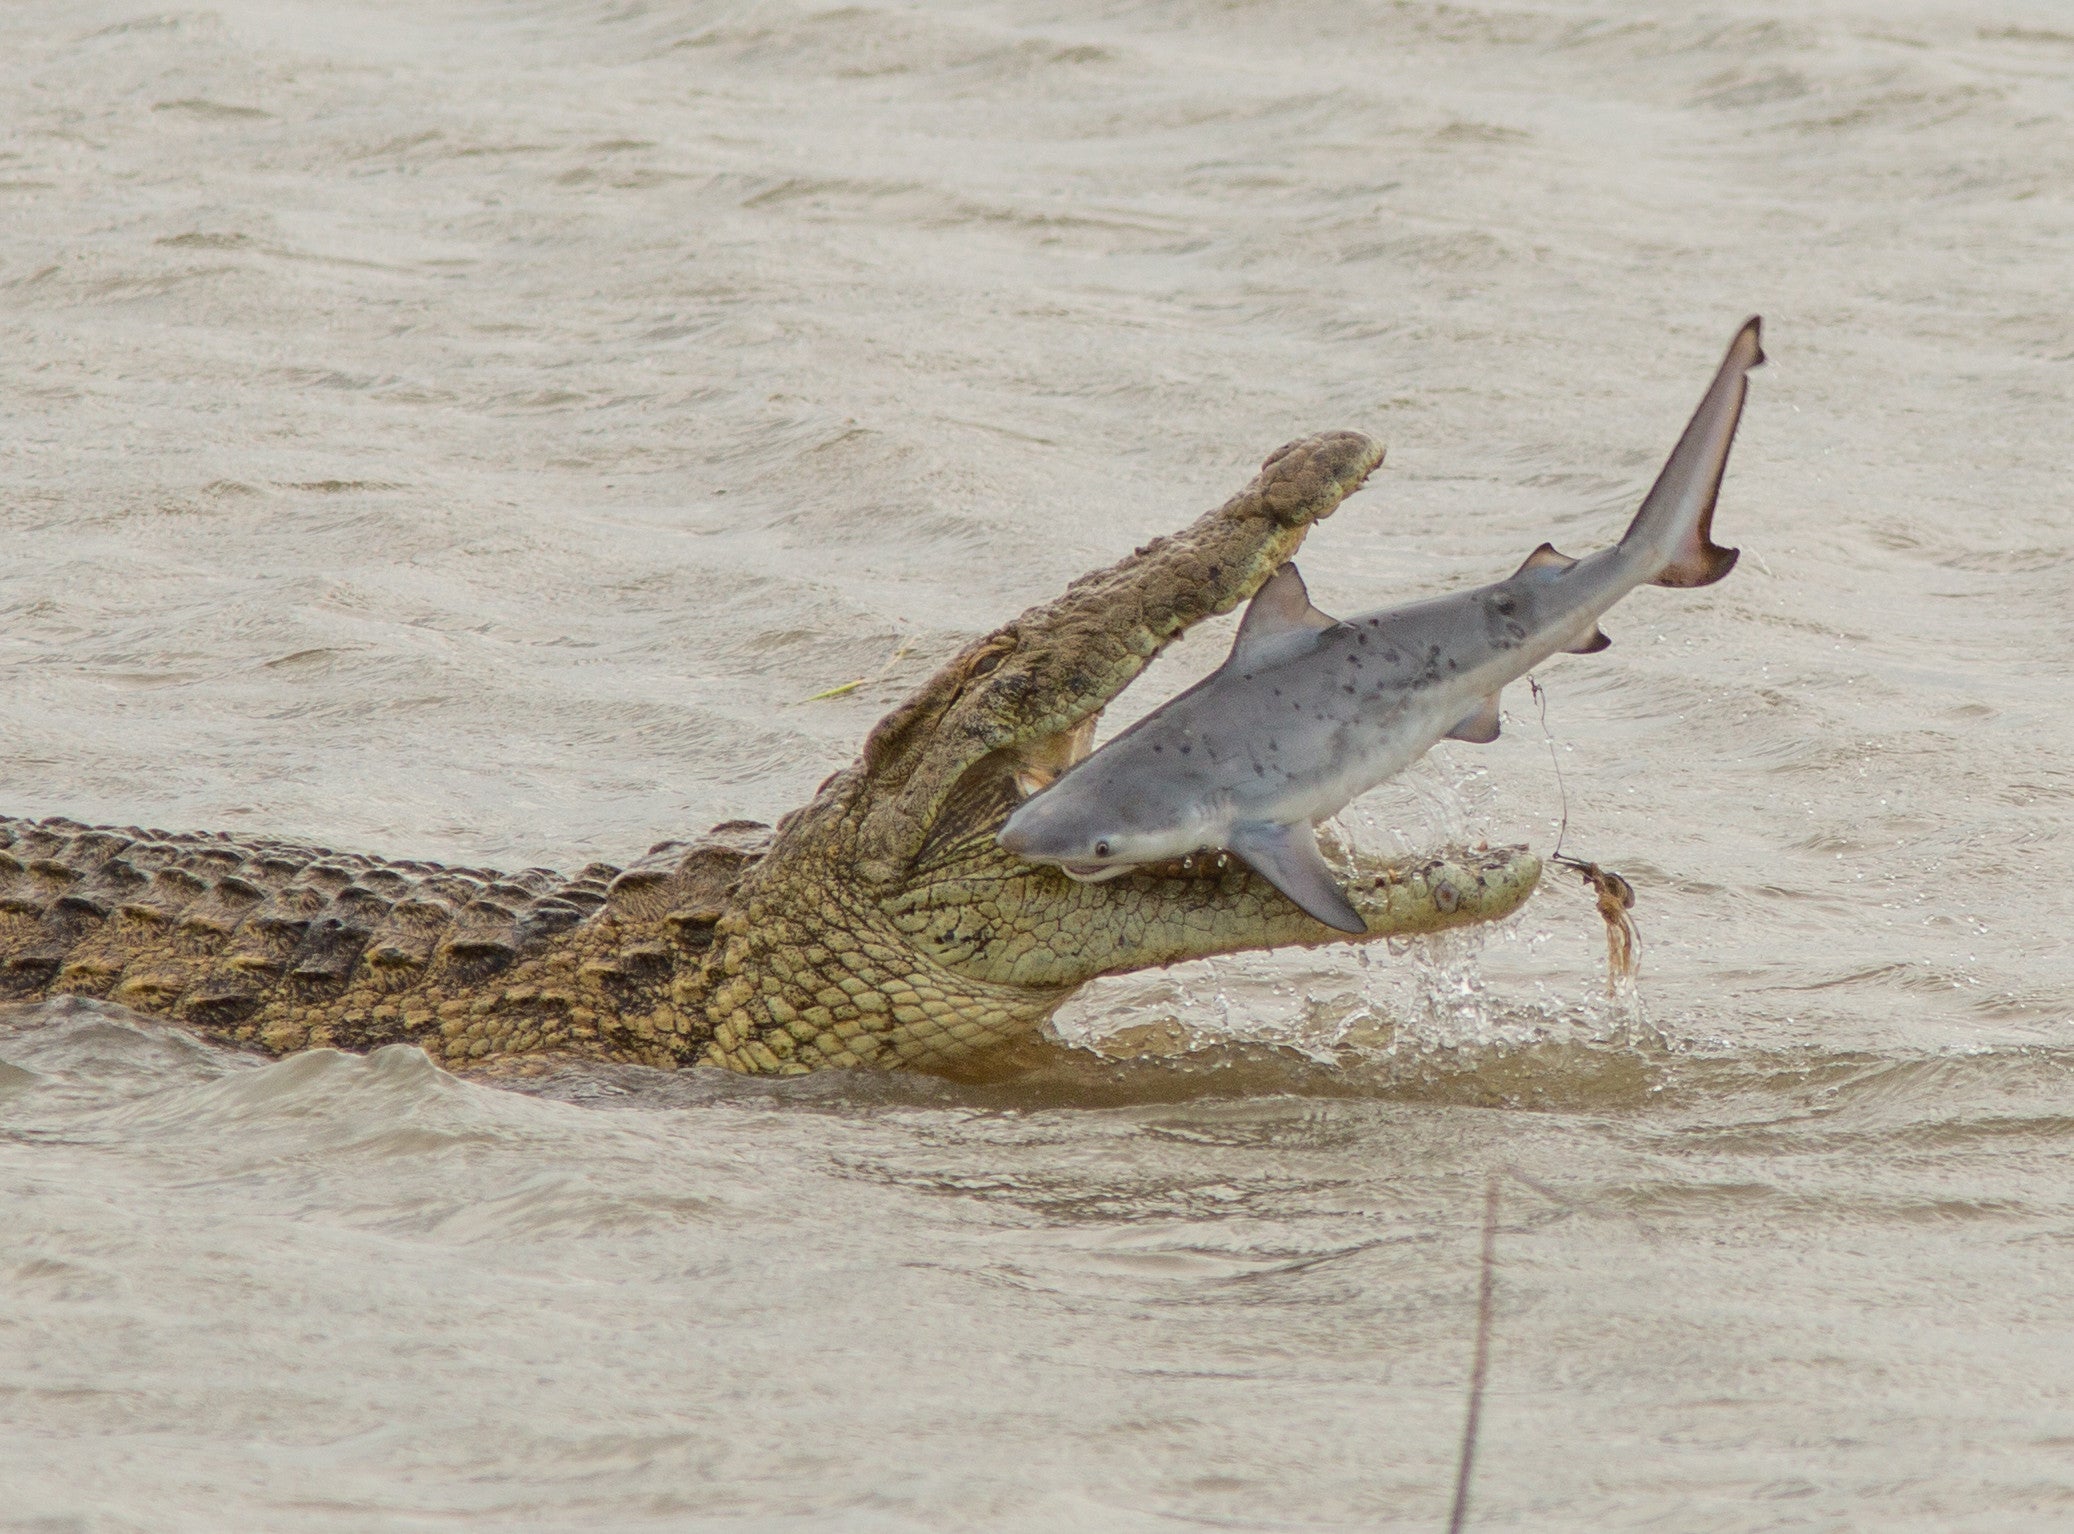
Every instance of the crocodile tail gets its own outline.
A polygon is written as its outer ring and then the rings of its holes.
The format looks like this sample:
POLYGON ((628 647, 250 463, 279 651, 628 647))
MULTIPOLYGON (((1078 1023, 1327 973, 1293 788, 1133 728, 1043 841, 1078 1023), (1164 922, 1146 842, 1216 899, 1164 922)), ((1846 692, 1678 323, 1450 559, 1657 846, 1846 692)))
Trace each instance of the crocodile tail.
MULTIPOLYGON (((542 868, 515 875, 375 858, 289 844, 0 817, 0 1001, 36 1001, 56 994, 101 997, 235 1043, 281 1052, 317 1044, 359 1050, 407 1040, 447 1059, 523 1051, 527 1038, 574 1050, 612 1028, 617 1003, 650 1017, 668 995, 678 954, 696 954, 711 938, 713 888, 690 910, 647 910, 654 892, 643 868, 625 871, 597 863, 568 879, 542 868), (545 969, 545 985, 511 985, 535 968, 545 969), (613 905, 615 920, 592 920, 613 905)), ((601 1042, 596 1053, 669 1057, 670 1046, 643 1038, 615 1051, 601 1042)), ((734 880, 751 852, 700 847, 676 861, 733 857, 734 880)))

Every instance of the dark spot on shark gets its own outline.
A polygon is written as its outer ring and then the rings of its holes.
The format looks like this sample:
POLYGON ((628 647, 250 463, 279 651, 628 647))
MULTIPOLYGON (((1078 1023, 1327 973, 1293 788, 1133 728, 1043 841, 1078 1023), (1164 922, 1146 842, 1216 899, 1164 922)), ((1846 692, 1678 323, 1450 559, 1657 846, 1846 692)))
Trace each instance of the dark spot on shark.
POLYGON ((1185 756, 1191 755, 1193 749, 1191 745, 1185 743, 1179 746, 1180 754, 1185 756))

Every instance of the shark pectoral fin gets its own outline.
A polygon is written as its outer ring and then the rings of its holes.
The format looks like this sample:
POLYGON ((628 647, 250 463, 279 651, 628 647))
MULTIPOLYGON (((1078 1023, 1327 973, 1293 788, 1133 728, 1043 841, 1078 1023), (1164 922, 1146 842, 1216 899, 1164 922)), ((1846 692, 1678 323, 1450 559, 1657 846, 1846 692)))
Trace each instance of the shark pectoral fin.
POLYGON ((1530 554, 1515 573, 1516 575, 1539 569, 1566 570, 1578 562, 1573 558, 1562 554, 1549 543, 1545 542, 1530 554))
POLYGON ((1311 605, 1305 584, 1294 563, 1285 563, 1259 588, 1245 611, 1226 664, 1247 664, 1283 656, 1293 636, 1304 640, 1335 626, 1337 621, 1311 605))
POLYGON ((1449 731, 1445 737, 1470 743, 1485 744, 1498 740, 1500 734, 1499 693, 1493 693, 1482 700, 1449 731))
POLYGON ((1290 824, 1247 822, 1234 827, 1228 849, 1244 859, 1251 868, 1316 920, 1340 931, 1360 935, 1369 929, 1347 898, 1318 849, 1313 828, 1308 823, 1290 824))
POLYGON ((1568 647, 1565 653, 1580 654, 1590 654, 1597 653, 1611 646, 1612 640, 1595 626, 1589 636, 1577 643, 1568 647))

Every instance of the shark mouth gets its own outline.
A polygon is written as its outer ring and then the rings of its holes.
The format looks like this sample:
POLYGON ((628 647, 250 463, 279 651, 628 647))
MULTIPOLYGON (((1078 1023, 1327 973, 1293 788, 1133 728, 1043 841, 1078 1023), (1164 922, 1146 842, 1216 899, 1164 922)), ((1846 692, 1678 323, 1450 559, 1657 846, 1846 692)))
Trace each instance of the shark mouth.
POLYGON ((1081 883, 1095 883, 1104 882, 1134 871, 1137 867, 1144 866, 1122 863, 1100 864, 1066 864, 1056 865, 1069 877, 1081 883))
POLYGON ((1235 855, 1222 849, 1205 848, 1181 858, 1142 863, 1079 864, 1053 864, 1070 877, 1081 883, 1100 883, 1126 874, 1139 873, 1168 878, 1202 878, 1220 876, 1233 865, 1235 855))

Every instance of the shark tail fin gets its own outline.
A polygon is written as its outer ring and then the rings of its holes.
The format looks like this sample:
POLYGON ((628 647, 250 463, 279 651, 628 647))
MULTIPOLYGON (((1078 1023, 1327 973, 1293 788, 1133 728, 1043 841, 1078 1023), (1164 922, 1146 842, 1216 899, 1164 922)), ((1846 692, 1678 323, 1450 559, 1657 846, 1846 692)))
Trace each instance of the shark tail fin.
POLYGON ((1719 490, 1747 391, 1746 373, 1766 361, 1761 345, 1761 317, 1751 317, 1736 335, 1707 393, 1621 542, 1624 547, 1637 546, 1664 560, 1652 584, 1676 588, 1704 587, 1721 579, 1735 566, 1740 550, 1719 547, 1712 542, 1711 525, 1719 490))

